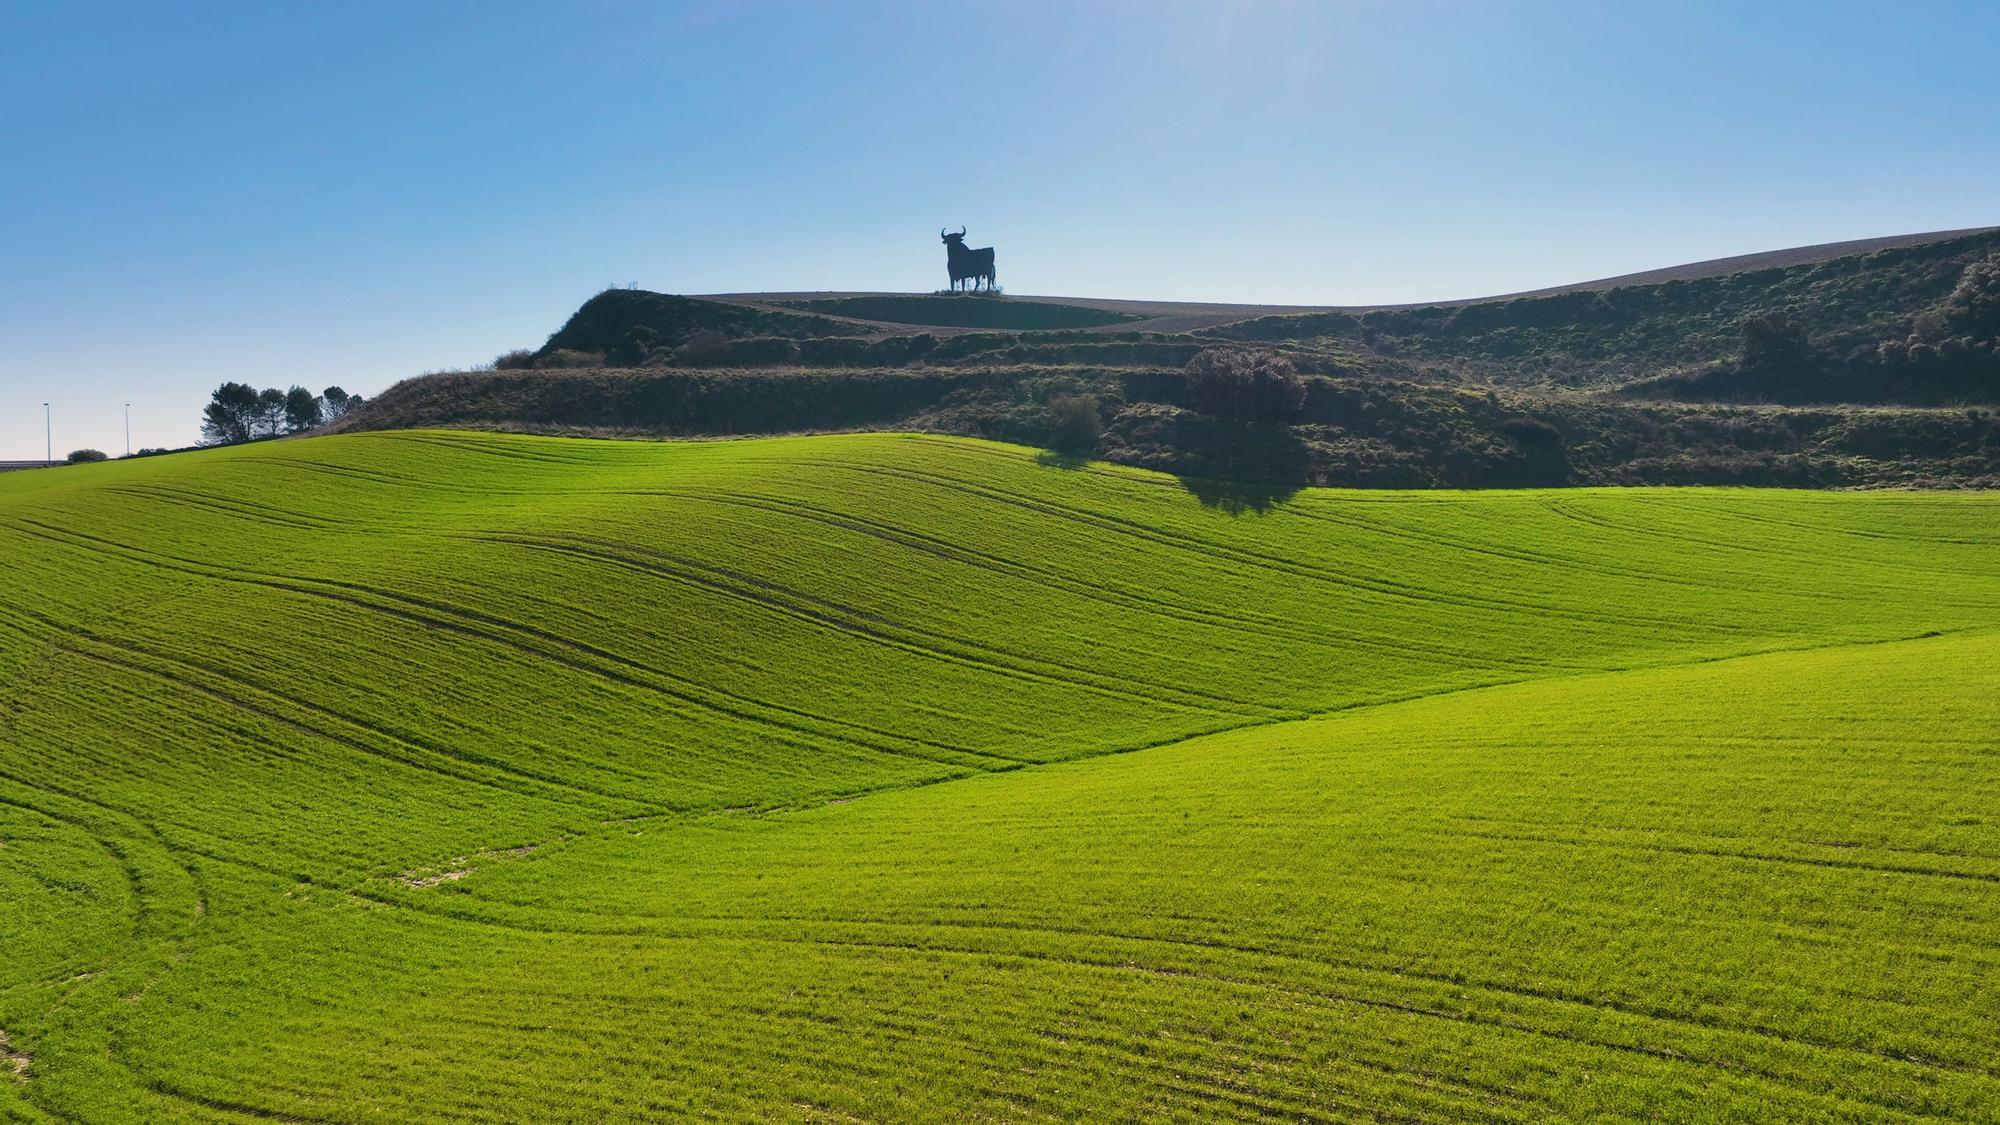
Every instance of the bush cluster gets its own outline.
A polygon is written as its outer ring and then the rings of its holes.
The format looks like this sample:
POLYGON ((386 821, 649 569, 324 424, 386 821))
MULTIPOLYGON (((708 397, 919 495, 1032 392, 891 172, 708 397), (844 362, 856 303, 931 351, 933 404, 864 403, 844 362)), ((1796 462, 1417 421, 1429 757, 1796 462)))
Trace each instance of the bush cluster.
POLYGON ((1083 455, 1095 451, 1101 438, 1103 426, 1098 397, 1086 394, 1066 394, 1051 397, 1046 404, 1049 417, 1050 447, 1062 452, 1083 455))
POLYGON ((1289 360, 1274 352, 1231 347, 1217 347, 1202 350, 1192 357, 1183 369, 1189 401, 1200 412, 1237 421, 1276 421, 1294 417, 1305 402, 1306 387, 1289 360))

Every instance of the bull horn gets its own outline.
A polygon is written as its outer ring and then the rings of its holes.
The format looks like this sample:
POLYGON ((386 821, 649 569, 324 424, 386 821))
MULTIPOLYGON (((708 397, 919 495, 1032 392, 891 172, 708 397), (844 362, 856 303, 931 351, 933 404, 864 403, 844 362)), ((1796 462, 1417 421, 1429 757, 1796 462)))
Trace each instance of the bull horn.
POLYGON ((940 228, 940 236, 941 238, 945 237, 946 233, 946 228, 940 228))
POLYGON ((966 233, 966 227, 962 224, 959 234, 962 238, 966 233))

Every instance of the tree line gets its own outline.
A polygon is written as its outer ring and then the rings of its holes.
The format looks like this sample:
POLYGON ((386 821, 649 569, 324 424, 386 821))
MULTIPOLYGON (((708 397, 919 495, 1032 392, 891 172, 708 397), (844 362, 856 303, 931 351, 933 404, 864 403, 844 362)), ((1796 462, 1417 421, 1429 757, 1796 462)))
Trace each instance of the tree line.
POLYGON ((202 434, 206 444, 227 444, 311 430, 340 418, 363 404, 361 395, 350 395, 338 386, 330 386, 317 395, 297 384, 285 392, 272 387, 260 390, 246 383, 225 382, 216 389, 203 413, 202 434))

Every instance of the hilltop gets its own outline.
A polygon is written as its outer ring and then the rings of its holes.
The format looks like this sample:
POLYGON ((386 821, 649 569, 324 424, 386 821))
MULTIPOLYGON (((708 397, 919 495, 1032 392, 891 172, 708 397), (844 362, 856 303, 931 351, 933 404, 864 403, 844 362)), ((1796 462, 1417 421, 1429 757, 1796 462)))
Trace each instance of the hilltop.
POLYGON ((1080 396, 1094 403, 1102 436, 1091 452, 1125 464, 1274 485, 1472 486, 1534 484, 1733 483, 1852 487, 2000 484, 2000 303, 2000 229, 1840 243, 1733 258, 1503 298, 1371 309, 1295 308, 1004 296, 790 293, 677 296, 614 288, 589 299, 539 350, 510 353, 493 369, 431 375, 400 383, 342 425, 346 429, 448 426, 612 436, 709 436, 859 429, 950 433, 1032 443, 1052 441, 1056 401, 1080 396), (1304 408, 1282 424, 1243 428, 1194 411, 1181 370, 1198 352, 1216 347, 1249 348, 1280 357, 1309 380, 1304 408))
POLYGON ((2000 728, 2000 524, 1994 495, 1713 490, 1301 491, 1258 515, 1233 514, 1171 477, 963 438, 871 434, 652 444, 417 430, 296 439, 0 476, 0 950, 0 1121, 794 1118, 1095 1120, 1991 1120, 2000 1110, 1991 1028, 2000 1013, 1993 731, 2000 728))
MULTIPOLYGON (((1359 314, 1427 308, 1449 308, 1579 292, 1600 292, 1621 288, 1720 278, 1848 258, 1859 258, 1879 252, 1993 235, 2000 228, 1985 227, 1868 238, 1724 257, 1581 282, 1490 296, 1437 301, 1368 305, 1285 305, 1115 299, 1063 296, 1008 295, 1012 301, 1068 305, 1121 314, 1138 322, 1127 327, 1163 331, 1184 331, 1264 317, 1325 313, 1359 314)), ((700 299, 782 310, 808 303, 860 298, 905 297, 912 295, 875 292, 804 291, 800 292, 706 294, 700 299)), ((877 323, 879 330, 896 330, 898 321, 890 317, 877 323)))

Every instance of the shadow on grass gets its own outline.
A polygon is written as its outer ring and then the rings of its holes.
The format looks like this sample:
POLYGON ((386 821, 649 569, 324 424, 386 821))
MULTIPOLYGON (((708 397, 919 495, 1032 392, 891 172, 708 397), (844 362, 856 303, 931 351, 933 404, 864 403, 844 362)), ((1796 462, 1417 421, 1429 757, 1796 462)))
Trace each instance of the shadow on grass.
MULTIPOLYGON (((1163 448, 1157 445, 1145 451, 1151 455, 1131 459, 1115 456, 1111 460, 1162 470, 1173 475, 1184 489, 1205 505, 1234 515, 1265 512, 1289 499, 1311 481, 1311 452, 1288 427, 1276 426, 1225 425, 1173 433, 1181 444, 1163 448)), ((1036 465, 1073 472, 1086 466, 1093 458, 1087 454, 1044 448, 1035 454, 1036 465)))
POLYGON ((1304 485, 1261 481, 1228 480, 1184 476, 1178 478, 1180 485, 1207 507, 1216 508, 1234 516, 1248 512, 1263 513, 1288 500, 1301 489, 1304 485))
POLYGON ((1040 466, 1072 471, 1083 468, 1091 459, 1089 455, 1043 448, 1035 457, 1036 464, 1040 466))
POLYGON ((1265 512, 1288 499, 1311 481, 1311 452, 1291 427, 1275 424, 1222 423, 1202 433, 1199 442, 1175 474, 1184 488, 1204 505, 1235 515, 1265 512))

